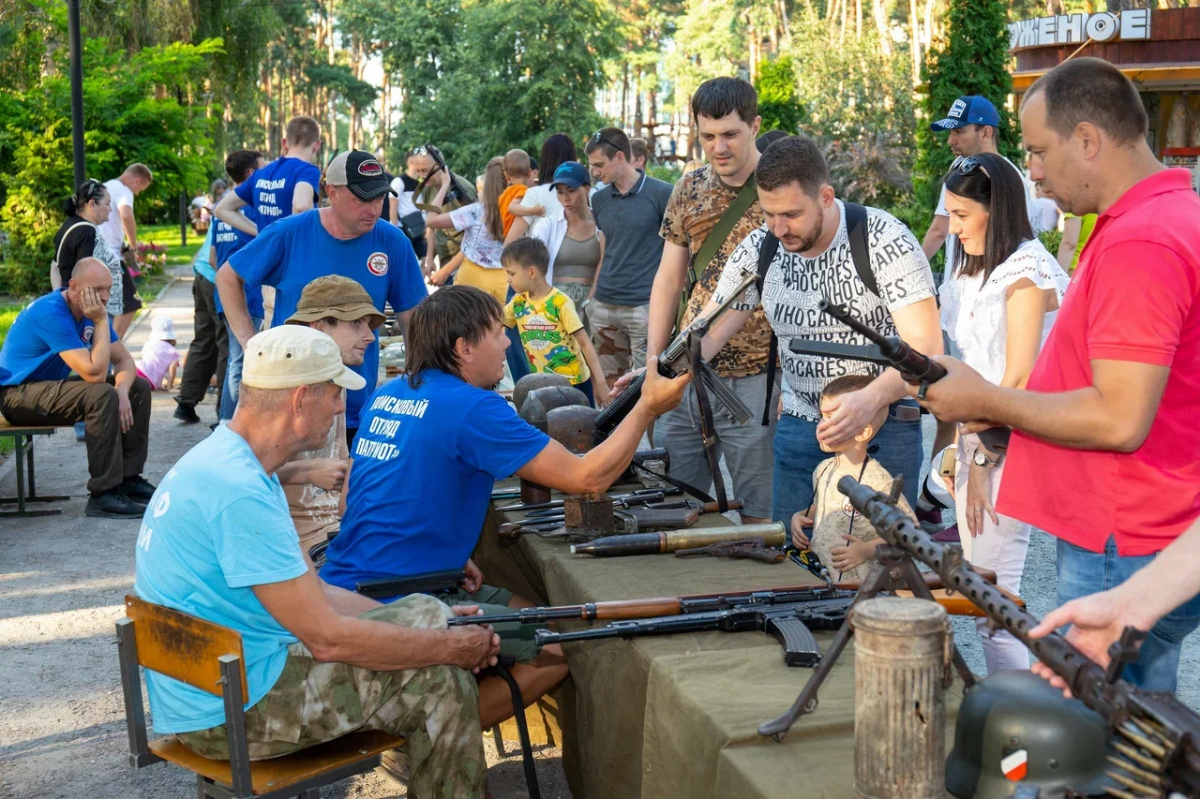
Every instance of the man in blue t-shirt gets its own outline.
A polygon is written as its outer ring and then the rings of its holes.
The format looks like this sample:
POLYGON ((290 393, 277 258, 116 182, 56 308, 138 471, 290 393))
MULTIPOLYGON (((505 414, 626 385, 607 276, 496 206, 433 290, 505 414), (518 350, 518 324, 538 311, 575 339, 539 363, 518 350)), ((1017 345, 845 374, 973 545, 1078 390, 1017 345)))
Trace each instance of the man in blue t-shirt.
POLYGON ((237 230, 256 236, 273 223, 315 208, 321 175, 316 159, 321 146, 319 124, 311 116, 302 115, 291 118, 286 126, 283 144, 285 155, 258 169, 234 191, 226 192, 214 210, 214 216, 237 230), (237 212, 248 205, 254 212, 254 219, 242 216, 237 212))
MULTIPOLYGON (((241 379, 243 352, 241 344, 229 327, 220 298, 218 293, 215 297, 215 306, 221 324, 226 330, 228 342, 227 366, 218 411, 218 420, 227 421, 232 418, 236 407, 241 379)), ((228 260, 231 255, 253 240, 254 236, 235 228, 218 219, 214 223, 213 245, 210 262, 215 277, 215 271, 228 260)), ((225 167, 235 190, 246 183, 253 173, 262 166, 265 160, 259 151, 242 149, 235 151, 226 158, 225 167)), ((261 328, 265 314, 262 287, 248 285, 245 289, 246 303, 253 327, 256 332, 261 328)), ((253 207, 247 205, 238 211, 253 223, 257 220, 253 207)))
MULTIPOLYGON (((328 166, 326 180, 329 206, 275 223, 221 266, 216 280, 230 328, 243 345, 255 332, 247 308, 242 284, 273 286, 276 290, 272 326, 279 326, 292 316, 305 286, 318 277, 335 274, 353 279, 366 289, 380 313, 390 303, 402 327, 414 306, 428 293, 411 245, 402 231, 380 218, 384 194, 393 193, 379 162, 367 152, 355 151, 337 156, 328 166)), ((348 392, 346 426, 349 441, 358 427, 360 410, 377 381, 379 350, 377 341, 367 351, 362 365, 354 369, 366 379, 366 390, 348 392)))
MULTIPOLYGON (((338 345, 326 333, 289 324, 255 336, 245 358, 241 401, 232 421, 186 453, 168 473, 150 503, 137 539, 135 593, 141 598, 233 629, 241 636, 246 677, 246 740, 250 759, 277 758, 359 730, 379 729, 405 738, 410 770, 409 796, 484 797, 486 782, 477 689, 471 672, 494 664, 499 642, 490 629, 445 628, 449 617, 474 613, 475 609, 453 611, 430 597, 413 597, 386 607, 366 597, 322 584, 299 546, 277 470, 294 455, 322 444, 343 402, 342 389, 362 389, 364 380, 344 366, 338 345)), ((229 759, 222 698, 147 669, 146 678, 155 731, 175 734, 185 746, 204 757, 229 759)))
MULTIPOLYGON (((487 614, 532 604, 509 592, 484 585, 482 572, 469 558, 480 536, 494 482, 515 475, 570 493, 602 493, 626 470, 650 421, 678 404, 689 378, 668 380, 649 368, 640 401, 606 441, 581 457, 519 418, 512 406, 491 388, 502 378, 508 341, 501 304, 478 288, 458 285, 439 289, 418 306, 409 322, 406 343, 407 376, 383 384, 364 408, 343 495, 346 508, 339 535, 331 541, 320 576, 328 583, 352 590, 359 581, 447 570, 465 569, 466 580, 458 594, 443 601, 478 604, 487 614)), ((497 625, 504 651, 525 662, 513 667, 529 697, 546 692, 566 675, 558 646, 541 653, 527 639, 528 625, 497 625)))
POLYGON ((106 308, 112 285, 112 276, 105 263, 91 257, 77 261, 67 287, 39 298, 19 313, 0 350, 0 413, 12 425, 69 425, 83 421, 89 469, 87 516, 107 518, 140 518, 155 488, 141 476, 147 457, 151 400, 151 383, 138 375, 135 362, 113 329, 106 308))

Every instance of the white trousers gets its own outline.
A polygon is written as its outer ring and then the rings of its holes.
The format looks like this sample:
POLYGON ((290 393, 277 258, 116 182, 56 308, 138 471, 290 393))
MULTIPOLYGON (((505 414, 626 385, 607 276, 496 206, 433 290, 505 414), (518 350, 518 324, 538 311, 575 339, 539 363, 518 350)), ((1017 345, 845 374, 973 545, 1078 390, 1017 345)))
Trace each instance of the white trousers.
MULTIPOLYGON (((975 447, 968 444, 965 435, 959 445, 959 458, 956 469, 955 489, 957 523, 965 557, 972 565, 996 571, 998 586, 1019 595, 1025 561, 1030 539, 1031 526, 1006 516, 998 515, 999 525, 994 524, 985 512, 982 531, 979 535, 972 537, 967 522, 967 489, 969 462, 963 459, 973 457, 975 447)), ((1006 630, 989 631, 986 617, 976 620, 989 675, 1001 670, 1030 668, 1028 649, 1006 630)), ((991 503, 995 506, 1004 467, 1004 462, 991 470, 991 503)))

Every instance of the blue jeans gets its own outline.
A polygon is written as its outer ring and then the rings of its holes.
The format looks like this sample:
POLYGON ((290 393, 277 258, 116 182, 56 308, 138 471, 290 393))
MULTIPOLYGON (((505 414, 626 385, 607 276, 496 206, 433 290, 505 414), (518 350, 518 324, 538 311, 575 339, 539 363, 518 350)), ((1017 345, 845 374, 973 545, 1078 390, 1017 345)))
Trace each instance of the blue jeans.
MULTIPOLYGON (((506 358, 510 374, 514 383, 531 372, 528 359, 519 332, 516 327, 506 328, 506 334, 509 340, 509 346, 506 352, 506 358)), ((515 293, 511 286, 507 290, 506 301, 511 301, 515 293)))
MULTIPOLYGON (((774 458, 772 519, 788 525, 794 513, 808 509, 813 501, 813 475, 818 465, 833 454, 821 451, 816 436, 817 423, 785 413, 778 423, 773 442, 774 458)), ((887 420, 869 446, 869 454, 894 477, 904 477, 903 494, 913 508, 916 504, 922 460, 922 440, 919 416, 909 422, 896 417, 897 407, 917 408, 915 400, 905 399, 891 405, 887 420)))
MULTIPOLYGON (((1118 554, 1115 539, 1110 536, 1102 553, 1091 552, 1061 539, 1057 539, 1057 602, 1061 605, 1071 600, 1110 589, 1124 582, 1137 571, 1150 563, 1156 555, 1122 556, 1118 554)), ((1176 688, 1182 640, 1200 625, 1200 595, 1181 605, 1157 623, 1142 644, 1137 661, 1126 665, 1123 674, 1124 679, 1146 690, 1174 692, 1176 688)))
MULTIPOLYGON (((244 352, 240 343, 229 326, 226 317, 222 313, 221 318, 227 329, 229 342, 228 347, 227 373, 224 379, 224 386, 218 411, 218 420, 227 421, 233 418, 237 403, 242 374, 242 367, 244 352)), ((252 324, 256 331, 260 329, 263 321, 263 317, 251 317, 252 324)))

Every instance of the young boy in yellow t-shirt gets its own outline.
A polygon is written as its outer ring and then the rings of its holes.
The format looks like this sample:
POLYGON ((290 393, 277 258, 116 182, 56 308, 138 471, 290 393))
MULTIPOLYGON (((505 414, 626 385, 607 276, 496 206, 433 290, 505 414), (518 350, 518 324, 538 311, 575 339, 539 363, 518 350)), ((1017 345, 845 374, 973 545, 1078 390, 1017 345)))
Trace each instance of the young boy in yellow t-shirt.
POLYGON ((501 254, 501 262, 515 294, 505 307, 504 325, 517 328, 532 371, 564 375, 598 407, 605 407, 609 402, 608 386, 604 380, 592 381, 591 374, 602 375, 597 353, 570 297, 550 285, 546 279, 549 263, 549 250, 540 239, 520 238, 507 245, 501 254))

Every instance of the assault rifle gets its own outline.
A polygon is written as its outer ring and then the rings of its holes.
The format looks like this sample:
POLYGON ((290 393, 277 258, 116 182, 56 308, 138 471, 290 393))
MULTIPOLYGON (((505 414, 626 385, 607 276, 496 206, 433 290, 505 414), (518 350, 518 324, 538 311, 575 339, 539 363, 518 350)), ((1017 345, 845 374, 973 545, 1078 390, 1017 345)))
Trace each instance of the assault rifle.
POLYGON ((1110 666, 1103 670, 1057 632, 1035 640, 1028 633, 1039 621, 981 578, 975 568, 962 558, 961 550, 940 545, 898 509, 895 498, 861 485, 851 477, 842 477, 837 487, 888 543, 932 568, 949 587, 966 595, 995 624, 1006 629, 1067 683, 1073 695, 1105 720, 1113 737, 1113 747, 1121 756, 1108 759, 1115 768, 1105 772, 1114 783, 1109 791, 1113 796, 1166 796, 1174 792, 1187 796, 1200 796, 1200 716, 1170 693, 1145 691, 1119 679, 1125 664, 1137 659, 1137 648, 1146 633, 1129 627, 1109 650, 1110 666))
MULTIPOLYGON (((670 379, 692 370, 690 358, 689 337, 702 338, 716 319, 727 310, 742 293, 757 280, 757 273, 747 273, 731 293, 708 314, 697 317, 685 330, 681 332, 661 354, 658 360, 658 373, 670 379)), ((608 405, 595 419, 595 443, 599 444, 608 437, 632 410, 640 398, 644 375, 638 375, 621 394, 608 405)), ((704 362, 700 361, 699 375, 693 375, 693 380, 702 380, 704 389, 713 397, 714 405, 725 408, 741 424, 748 423, 754 414, 737 396, 719 380, 715 372, 704 362)))

